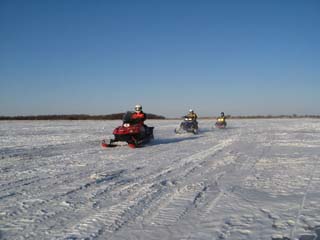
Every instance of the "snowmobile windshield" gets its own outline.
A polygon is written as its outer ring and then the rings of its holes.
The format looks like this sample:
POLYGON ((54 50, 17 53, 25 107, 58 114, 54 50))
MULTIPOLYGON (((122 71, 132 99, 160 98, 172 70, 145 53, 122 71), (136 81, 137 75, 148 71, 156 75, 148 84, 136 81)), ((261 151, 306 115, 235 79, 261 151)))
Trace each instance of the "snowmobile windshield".
POLYGON ((123 123, 131 123, 132 121, 131 117, 133 113, 134 112, 127 111, 124 115, 122 121, 123 119, 123 123))

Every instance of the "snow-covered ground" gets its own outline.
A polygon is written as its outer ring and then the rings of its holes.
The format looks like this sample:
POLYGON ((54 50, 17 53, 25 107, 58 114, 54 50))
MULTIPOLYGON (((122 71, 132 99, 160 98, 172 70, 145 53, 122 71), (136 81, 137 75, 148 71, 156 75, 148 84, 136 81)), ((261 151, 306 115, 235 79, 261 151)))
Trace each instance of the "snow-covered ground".
POLYGON ((290 239, 311 240, 320 239, 320 121, 309 119, 272 119, 270 120, 229 120, 227 130, 212 129, 213 120, 199 120, 200 133, 196 135, 175 135, 173 131, 179 124, 179 120, 147 120, 147 125, 155 127, 155 140, 150 144, 142 148, 133 149, 126 147, 103 149, 99 146, 101 138, 112 137, 112 129, 121 121, 0 121, 0 239, 94 239, 129 240, 137 239, 198 240, 230 239, 234 240, 249 239, 290 239))

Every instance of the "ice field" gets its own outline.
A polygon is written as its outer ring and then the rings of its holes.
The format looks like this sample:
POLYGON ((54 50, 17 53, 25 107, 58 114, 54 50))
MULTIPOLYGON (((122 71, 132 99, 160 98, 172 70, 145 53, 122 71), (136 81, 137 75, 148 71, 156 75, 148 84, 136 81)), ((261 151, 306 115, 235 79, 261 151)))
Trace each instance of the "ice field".
POLYGON ((122 121, 0 121, 0 239, 99 239, 122 240, 151 239, 172 240, 207 240, 217 239, 246 240, 283 240, 287 239, 312 240, 320 240, 320 120, 312 119, 271 119, 239 120, 229 120, 227 129, 213 129, 214 120, 199 120, 199 135, 187 134, 175 135, 174 130, 179 124, 181 120, 147 120, 145 124, 155 127, 154 132, 155 139, 149 144, 141 148, 132 149, 126 146, 104 149, 100 147, 100 141, 104 138, 111 138, 113 129, 122 121))

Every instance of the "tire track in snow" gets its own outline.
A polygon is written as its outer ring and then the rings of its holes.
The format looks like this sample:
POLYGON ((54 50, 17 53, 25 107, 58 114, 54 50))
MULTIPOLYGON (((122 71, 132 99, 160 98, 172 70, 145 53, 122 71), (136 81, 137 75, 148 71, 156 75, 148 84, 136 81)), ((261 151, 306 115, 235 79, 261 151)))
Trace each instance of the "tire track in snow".
POLYGON ((72 228, 67 235, 67 239, 73 239, 74 237, 83 238, 92 237, 96 237, 103 233, 104 234, 109 234, 121 228, 125 224, 131 220, 135 219, 144 210, 145 206, 153 199, 153 195, 156 195, 160 189, 154 187, 154 183, 150 183, 139 187, 137 190, 124 201, 118 204, 103 209, 99 209, 93 214, 83 220, 78 224, 72 227, 72 228))
POLYGON ((215 183, 216 183, 215 190, 214 192, 210 192, 210 198, 206 205, 201 209, 201 219, 205 218, 217 204, 220 200, 226 193, 219 185, 219 178, 223 177, 224 175, 224 173, 223 173, 216 178, 215 183))
POLYGON ((129 190, 133 193, 124 201, 111 207, 103 209, 99 209, 97 213, 90 216, 74 226, 72 228, 69 232, 68 236, 79 236, 84 237, 83 234, 86 236, 97 236, 103 234, 112 234, 112 232, 119 230, 122 226, 131 221, 148 209, 153 202, 160 198, 160 207, 155 215, 154 213, 155 221, 159 224, 165 225, 173 221, 178 221, 184 214, 189 206, 193 206, 196 198, 203 189, 203 186, 197 185, 194 187, 187 186, 181 191, 172 193, 171 200, 169 203, 167 200, 167 196, 164 190, 165 186, 161 183, 162 177, 173 171, 179 173, 179 176, 175 175, 175 177, 183 179, 186 175, 196 167, 200 165, 202 161, 208 157, 213 155, 224 148, 232 144, 233 139, 227 139, 221 143, 201 152, 194 154, 189 157, 177 162, 174 166, 171 166, 159 172, 154 172, 129 185, 123 186, 117 191, 129 190), (162 209, 161 196, 165 195, 165 199, 167 206, 162 209), (138 190, 134 188, 138 186, 138 190), (174 208, 169 207, 174 205, 174 208))
POLYGON ((204 191, 204 187, 199 184, 195 184, 197 185, 192 185, 186 186, 181 190, 174 193, 165 205, 160 208, 154 215, 151 219, 152 223, 153 224, 165 226, 169 226, 179 221, 187 212, 189 208, 193 208, 198 197, 201 192, 204 191))
MULTIPOLYGON (((104 208, 97 210, 98 212, 85 219, 73 227, 75 234, 82 237, 83 235, 90 236, 98 235, 102 232, 112 232, 120 229, 123 225, 132 220, 144 210, 154 200, 162 196, 165 192, 153 187, 155 185, 172 172, 182 172, 177 176, 176 174, 175 177, 182 179, 197 167, 200 167, 201 161, 221 150, 232 143, 232 140, 227 140, 213 147, 183 159, 180 161, 175 161, 173 165, 164 169, 159 172, 153 172, 142 177, 140 181, 137 177, 136 181, 135 181, 125 185, 115 186, 110 190, 113 192, 118 190, 122 192, 126 190, 132 192, 127 199, 131 199, 108 208, 104 208)), ((93 186, 92 190, 96 191, 96 186, 90 182, 90 184, 86 184, 81 187, 76 187, 74 191, 70 189, 64 194, 60 193, 54 200, 55 202, 67 195, 74 194, 78 195, 84 192, 88 195, 88 191, 93 186)), ((202 189, 198 188, 192 192, 184 191, 181 192, 181 197, 175 195, 173 198, 178 201, 182 200, 183 204, 179 205, 185 205, 187 199, 193 201, 202 189)), ((47 221, 51 218, 64 218, 65 221, 68 221, 67 215, 62 212, 55 212, 55 214, 43 216, 43 219, 38 219, 40 222, 47 221)), ((78 212, 84 213, 88 212, 88 205, 93 202, 88 202, 82 207, 74 209, 78 212)), ((44 207, 50 203, 50 199, 46 199, 45 203, 40 204, 44 207)), ((184 211, 182 206, 181 211, 182 213, 184 211)), ((72 224, 78 220, 75 220, 72 224)))
POLYGON ((175 163, 177 164, 173 165, 172 165, 166 168, 159 173, 158 176, 165 176, 169 173, 175 171, 179 173, 181 176, 181 168, 183 171, 182 173, 187 173, 191 171, 196 167, 200 167, 204 160, 210 156, 216 155, 215 154, 233 143, 234 139, 228 139, 210 148, 197 153, 190 156, 175 163), (190 166, 187 165, 190 164, 190 166))
MULTIPOLYGON (((180 187, 181 190, 172 191, 167 194, 165 189, 160 189, 158 193, 148 203, 144 205, 144 209, 141 213, 146 220, 154 222, 154 224, 166 226, 179 221, 191 209, 195 208, 198 200, 206 190, 207 187, 201 182, 197 184, 185 185, 184 187, 180 187), (144 212, 148 212, 145 215, 144 212)), ((167 179, 163 180, 163 176, 167 178, 171 173, 175 173, 174 176, 175 179, 183 180, 191 173, 198 174, 198 172, 193 170, 197 168, 202 168, 202 165, 208 157, 212 156, 234 142, 234 139, 228 139, 210 148, 190 156, 180 161, 175 161, 175 165, 164 169, 156 174, 152 173, 151 175, 144 178, 142 182, 145 183, 149 183, 155 186, 159 180, 162 186, 161 182, 166 181, 171 182, 167 179)), ((123 208, 119 207, 119 209, 125 209, 125 207, 123 208)), ((119 226, 120 229, 123 226, 119 226)), ((112 233, 109 229, 110 234, 112 233)), ((119 218, 117 218, 118 222, 119 218)))
MULTIPOLYGON (((233 192, 234 186, 228 184, 229 182, 233 184, 238 181, 239 184, 251 174, 258 161, 270 150, 271 146, 267 146, 259 150, 256 149, 252 152, 262 151, 255 158, 251 158, 246 155, 239 155, 235 156, 235 160, 234 161, 238 163, 240 159, 240 165, 234 165, 232 169, 227 172, 222 173, 215 179, 216 189, 213 194, 209 195, 209 199, 200 212, 200 219, 207 219, 208 216, 217 205, 222 198, 227 195, 231 192, 233 192)), ((262 142, 266 142, 265 138, 262 142)))
MULTIPOLYGON (((153 224, 166 226, 177 222, 191 209, 195 208, 197 199, 206 191, 206 187, 202 182, 197 184, 193 184, 182 187, 182 190, 177 190, 172 192, 168 195, 164 195, 165 199, 161 199, 151 216, 148 217, 148 221, 151 221, 153 224)), ((169 172, 173 171, 177 172, 178 176, 176 174, 175 178, 184 180, 190 173, 199 174, 195 169, 200 167, 205 162, 207 158, 214 155, 218 152, 230 145, 234 142, 234 139, 228 139, 223 141, 223 142, 203 151, 192 155, 186 158, 179 162, 175 168, 171 167, 163 171, 162 174, 165 175, 169 172)))
MULTIPOLYGON (((58 178, 67 174, 65 171, 52 175, 50 171, 45 167, 49 167, 50 170, 52 165, 53 167, 59 159, 59 157, 66 157, 69 159, 76 159, 84 155, 89 154, 93 154, 96 150, 91 148, 85 152, 73 152, 67 156, 60 154, 57 150, 55 145, 53 149, 49 149, 52 151, 46 154, 50 156, 46 160, 45 165, 39 168, 39 162, 46 156, 41 156, 38 149, 34 154, 31 149, 27 149, 27 151, 20 154, 16 154, 16 157, 20 157, 16 161, 17 163, 22 160, 26 167, 27 168, 23 168, 23 171, 26 172, 30 171, 30 173, 25 173, 29 176, 13 181, 9 181, 5 183, 0 185, 0 191, 6 191, 11 189, 15 189, 17 191, 25 190, 26 185, 31 185, 35 183, 40 181, 44 181, 58 178), (30 161, 30 164, 27 164, 26 161, 30 161)), ((58 185, 53 181, 48 184, 44 186, 39 185, 44 189, 48 189, 48 188, 52 189, 58 185)), ((40 148, 41 152, 46 150, 51 146, 47 146, 44 150, 40 148)), ((39 188, 35 193, 36 195, 39 191, 39 188)), ((8 175, 8 179, 12 176, 8 175)), ((60 144, 63 146, 66 144, 60 144)), ((65 148, 62 150, 66 150, 65 148)))
POLYGON ((299 207, 297 215, 295 221, 295 223, 290 233, 290 239, 293 239, 294 235, 295 236, 297 225, 299 224, 299 220, 301 216, 301 213, 304 207, 307 196, 312 182, 315 174, 315 172, 318 168, 319 164, 319 161, 316 161, 317 164, 315 165, 313 169, 307 185, 304 195, 303 195, 301 203, 299 207))

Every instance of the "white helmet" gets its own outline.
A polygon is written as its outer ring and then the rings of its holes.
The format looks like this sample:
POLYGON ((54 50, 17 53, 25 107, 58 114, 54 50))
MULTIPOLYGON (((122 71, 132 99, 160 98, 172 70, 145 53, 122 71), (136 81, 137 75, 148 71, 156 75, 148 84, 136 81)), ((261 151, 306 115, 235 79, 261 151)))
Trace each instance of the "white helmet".
POLYGON ((135 107, 135 111, 138 112, 142 111, 142 106, 139 104, 138 103, 135 107))
POLYGON ((194 112, 193 109, 189 109, 189 112, 192 113, 194 112))

